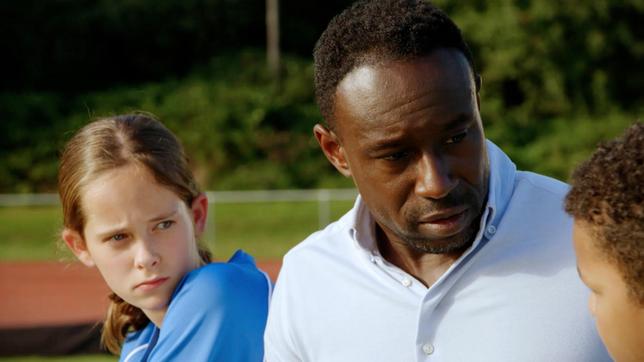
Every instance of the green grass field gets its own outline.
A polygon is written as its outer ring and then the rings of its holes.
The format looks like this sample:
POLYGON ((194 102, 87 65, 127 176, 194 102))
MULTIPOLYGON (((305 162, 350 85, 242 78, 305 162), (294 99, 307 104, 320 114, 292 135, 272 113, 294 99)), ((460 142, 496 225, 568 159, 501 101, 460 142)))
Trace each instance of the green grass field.
MULTIPOLYGON (((226 259, 237 249, 242 248, 259 260, 281 258, 286 251, 310 234, 319 229, 318 218, 318 204, 314 202, 287 202, 259 203, 240 204, 218 204, 210 206, 209 226, 203 238, 210 246, 217 259, 226 259)), ((58 241, 58 235, 62 224, 61 213, 58 207, 0 207, 0 261, 55 260, 70 260, 71 254, 61 247, 58 241)), ((330 206, 330 220, 335 220, 352 206, 353 201, 333 201, 330 206)))

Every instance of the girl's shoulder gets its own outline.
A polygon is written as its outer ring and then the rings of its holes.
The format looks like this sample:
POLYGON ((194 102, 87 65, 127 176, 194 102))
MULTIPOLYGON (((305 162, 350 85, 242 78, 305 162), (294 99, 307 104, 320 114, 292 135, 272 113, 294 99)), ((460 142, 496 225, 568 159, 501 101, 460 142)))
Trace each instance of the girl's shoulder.
POLYGON ((240 249, 226 262, 216 262, 208 264, 192 271, 186 275, 175 290, 170 306, 171 309, 174 304, 184 304, 186 298, 191 301, 187 303, 193 307, 200 306, 216 305, 219 310, 230 303, 246 305, 251 304, 264 304, 268 302, 272 288, 272 284, 267 274, 257 268, 252 257, 240 249))
POLYGON ((265 281, 265 273, 257 268, 253 257, 241 250, 237 250, 228 262, 213 262, 192 271, 186 276, 187 282, 210 283, 208 282, 231 283, 238 284, 241 282, 254 282, 258 280, 265 281))
POLYGON ((271 291, 270 279, 256 267, 251 256, 239 250, 227 263, 211 263, 188 273, 177 288, 166 313, 157 343, 148 360, 236 360, 261 361, 263 353, 262 343, 271 291))
POLYGON ((165 316, 161 329, 157 328, 151 323, 142 331, 129 335, 122 352, 121 361, 128 355, 138 361, 146 354, 148 361, 161 360, 236 360, 261 361, 263 353, 263 334, 268 312, 268 307, 272 285, 266 274, 256 267, 252 257, 242 251, 238 251, 227 263, 212 263, 192 271, 185 276, 176 288, 165 316))
POLYGON ((123 362, 138 361, 146 354, 147 350, 154 338, 154 334, 157 333, 155 325, 150 322, 147 326, 140 330, 128 333, 121 348, 121 352, 119 361, 123 362))

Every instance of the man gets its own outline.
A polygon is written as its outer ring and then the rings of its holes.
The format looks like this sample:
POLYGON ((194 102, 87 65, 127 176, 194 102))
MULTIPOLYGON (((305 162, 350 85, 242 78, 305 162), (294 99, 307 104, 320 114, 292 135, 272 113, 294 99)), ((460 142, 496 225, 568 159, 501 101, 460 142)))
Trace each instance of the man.
POLYGON ((444 13, 424 1, 360 1, 332 20, 315 47, 316 97, 327 124, 315 126, 314 133, 325 155, 340 173, 353 179, 360 193, 352 210, 327 228, 310 236, 286 255, 275 290, 265 336, 267 361, 602 361, 608 359, 584 306, 587 294, 576 275, 570 239, 571 222, 561 208, 567 185, 533 173, 519 172, 503 152, 485 140, 479 113, 479 82, 470 53, 457 27, 444 13))
POLYGON ((574 217, 573 237, 580 277, 591 291, 589 306, 596 320, 597 328, 613 359, 618 362, 644 361, 644 204, 644 123, 635 123, 619 138, 601 145, 588 160, 581 164, 574 173, 571 181, 572 187, 566 198, 565 210, 574 217))

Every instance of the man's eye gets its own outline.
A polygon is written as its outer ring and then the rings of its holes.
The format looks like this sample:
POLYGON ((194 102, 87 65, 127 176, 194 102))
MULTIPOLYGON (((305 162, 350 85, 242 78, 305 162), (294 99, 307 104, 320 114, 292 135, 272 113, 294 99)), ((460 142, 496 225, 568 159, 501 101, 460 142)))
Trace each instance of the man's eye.
POLYGON ((467 135, 467 130, 449 138, 444 142, 447 144, 455 144, 461 142, 467 135))
POLYGON ((382 159, 389 161, 396 161, 401 160, 407 158, 410 154, 410 152, 406 151, 399 151, 401 152, 396 152, 382 157, 382 159))
POLYGON ((169 220, 161 222, 157 225, 157 229, 164 230, 170 228, 174 223, 174 221, 169 220))

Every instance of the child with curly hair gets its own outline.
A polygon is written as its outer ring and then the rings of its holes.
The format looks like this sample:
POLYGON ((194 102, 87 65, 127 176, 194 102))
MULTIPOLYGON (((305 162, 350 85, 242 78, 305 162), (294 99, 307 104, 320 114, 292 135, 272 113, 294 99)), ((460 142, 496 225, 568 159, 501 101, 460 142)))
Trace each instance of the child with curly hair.
POLYGON ((573 237, 579 274, 582 280, 591 289, 589 307, 595 318, 598 330, 612 357, 618 362, 633 361, 644 361, 644 124, 638 122, 628 128, 622 136, 610 142, 600 145, 590 158, 579 166, 573 174, 571 182, 572 187, 567 196, 565 204, 566 211, 574 218, 573 237))

